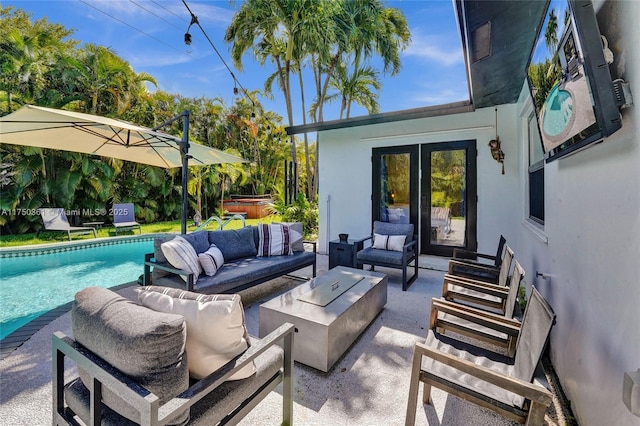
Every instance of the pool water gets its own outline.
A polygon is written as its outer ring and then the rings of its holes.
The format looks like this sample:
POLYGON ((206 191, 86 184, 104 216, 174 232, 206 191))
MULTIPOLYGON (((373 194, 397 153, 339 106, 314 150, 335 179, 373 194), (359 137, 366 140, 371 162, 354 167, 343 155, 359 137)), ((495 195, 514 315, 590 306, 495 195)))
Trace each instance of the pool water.
POLYGON ((75 293, 82 289, 90 286, 111 287, 137 280, 143 272, 144 254, 153 251, 153 240, 134 241, 117 244, 90 247, 69 251, 18 257, 0 258, 0 340, 18 328, 48 311, 73 300, 75 293))
POLYGON ((552 89, 544 104, 543 131, 550 136, 556 136, 563 132, 569 123, 573 110, 572 99, 571 94, 567 91, 560 89, 557 83, 552 89))

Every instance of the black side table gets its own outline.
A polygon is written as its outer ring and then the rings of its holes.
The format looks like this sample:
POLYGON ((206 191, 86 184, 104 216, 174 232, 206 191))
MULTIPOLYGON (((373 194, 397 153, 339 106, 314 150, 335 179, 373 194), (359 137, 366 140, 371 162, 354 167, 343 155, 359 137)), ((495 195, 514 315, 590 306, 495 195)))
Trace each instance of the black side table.
POLYGON ((329 270, 337 266, 343 266, 355 268, 355 257, 357 252, 363 248, 363 240, 358 240, 348 239, 346 242, 335 240, 329 242, 329 270))

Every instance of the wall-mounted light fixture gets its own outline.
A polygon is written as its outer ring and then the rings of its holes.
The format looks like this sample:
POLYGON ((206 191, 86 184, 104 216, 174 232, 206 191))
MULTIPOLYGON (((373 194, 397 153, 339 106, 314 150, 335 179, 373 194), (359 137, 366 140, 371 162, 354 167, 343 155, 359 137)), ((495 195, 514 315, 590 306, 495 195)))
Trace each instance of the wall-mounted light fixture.
POLYGON ((495 109, 495 125, 496 137, 489 142, 488 146, 490 147, 490 151, 493 159, 502 164, 502 174, 505 175, 504 163, 505 155, 501 148, 501 142, 498 135, 497 128, 497 106, 495 109))

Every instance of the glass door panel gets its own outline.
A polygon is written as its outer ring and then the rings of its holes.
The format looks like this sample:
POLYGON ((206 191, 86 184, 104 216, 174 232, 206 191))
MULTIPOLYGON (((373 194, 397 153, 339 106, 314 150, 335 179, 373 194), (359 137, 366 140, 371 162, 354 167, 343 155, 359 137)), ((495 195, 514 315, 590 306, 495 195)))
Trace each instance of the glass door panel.
POLYGON ((476 158, 475 141, 460 141, 422 145, 422 166, 423 170, 422 181, 421 216, 421 253, 451 256, 454 248, 458 247, 472 250, 476 250, 476 158))
POLYGON ((394 154, 382 155, 380 161, 380 178, 381 182, 380 189, 380 216, 384 222, 399 223, 409 223, 410 219, 410 186, 409 165, 410 155, 406 153, 402 154, 394 154))
POLYGON ((399 147, 379 148, 373 149, 373 179, 372 186, 373 192, 372 203, 373 220, 395 223, 413 223, 417 228, 418 182, 417 174, 418 162, 418 146, 401 146, 399 147))
POLYGON ((466 174, 466 150, 443 150, 431 152, 431 200, 430 207, 431 211, 430 230, 429 236, 431 244, 446 245, 456 247, 464 247, 466 223, 465 212, 466 174))

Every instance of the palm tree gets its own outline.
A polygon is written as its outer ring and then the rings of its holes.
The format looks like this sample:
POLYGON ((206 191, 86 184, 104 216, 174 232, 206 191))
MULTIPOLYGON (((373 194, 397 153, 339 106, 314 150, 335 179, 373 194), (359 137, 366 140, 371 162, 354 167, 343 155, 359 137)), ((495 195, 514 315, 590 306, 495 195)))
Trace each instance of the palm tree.
POLYGON ((364 62, 375 55, 382 59, 384 73, 397 74, 401 67, 400 52, 406 48, 410 41, 410 32, 405 18, 400 10, 393 8, 386 8, 380 0, 354 0, 344 2, 340 11, 335 17, 335 46, 333 55, 328 62, 320 62, 314 65, 318 70, 316 74, 325 74, 325 79, 323 85, 317 85, 317 101, 318 106, 316 119, 319 123, 324 120, 323 113, 323 105, 326 99, 330 82, 342 62, 344 53, 353 55, 354 76, 364 62))
MULTIPOLYGON (((291 74, 301 72, 303 59, 307 54, 321 50, 327 52, 331 43, 328 37, 327 18, 327 11, 336 9, 334 2, 322 2, 315 0, 250 0, 244 3, 233 19, 225 34, 225 41, 232 43, 232 57, 237 68, 242 69, 242 56, 251 49, 255 57, 264 65, 268 59, 274 63, 276 69, 273 77, 265 83, 265 87, 268 92, 275 78, 285 98, 288 124, 294 125, 293 116, 291 74)), ((290 152, 292 161, 297 162, 295 137, 291 136, 290 152)), ((307 113, 303 109, 303 115, 307 113)))
POLYGON ((552 9, 549 14, 549 18, 548 23, 546 27, 544 36, 546 45, 550 53, 554 54, 557 47, 558 41, 557 35, 558 25, 555 9, 552 9))
POLYGON ((351 75, 345 65, 337 69, 330 83, 331 87, 335 88, 338 92, 327 96, 327 102, 341 97, 340 116, 341 120, 346 112, 346 118, 350 118, 351 105, 354 102, 366 108, 369 114, 374 114, 379 112, 378 95, 377 91, 381 89, 381 84, 378 78, 378 72, 370 66, 366 66, 358 69, 355 69, 351 75))

